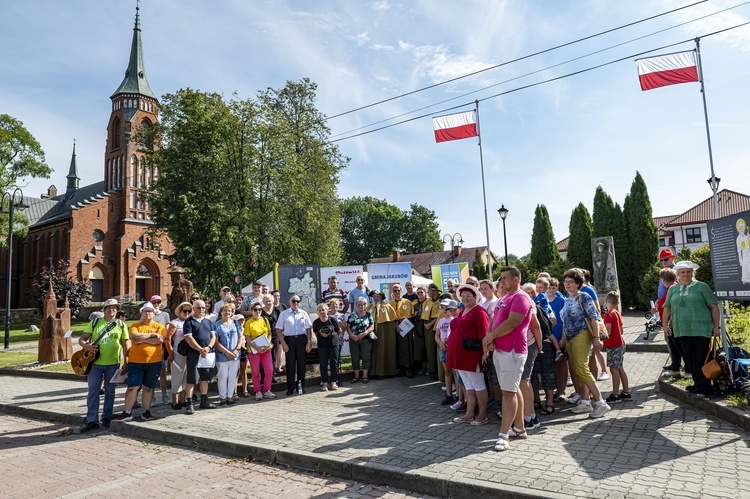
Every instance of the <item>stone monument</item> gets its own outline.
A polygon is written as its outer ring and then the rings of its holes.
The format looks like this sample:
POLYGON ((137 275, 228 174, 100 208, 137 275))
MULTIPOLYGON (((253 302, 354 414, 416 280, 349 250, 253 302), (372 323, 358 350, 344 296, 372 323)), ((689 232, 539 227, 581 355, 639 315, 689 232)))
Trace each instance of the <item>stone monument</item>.
POLYGON ((603 303, 607 293, 613 291, 619 292, 619 287, 613 239, 611 236, 591 238, 592 258, 592 283, 597 292, 601 303, 603 303))
POLYGON ((49 287, 44 300, 38 347, 38 361, 46 363, 70 360, 73 353, 72 341, 71 337, 65 338, 65 334, 70 330, 71 314, 67 297, 62 308, 57 307, 57 299, 52 287, 52 282, 50 278, 49 287))
POLYGON ((185 278, 185 271, 179 267, 175 267, 170 273, 173 286, 167 300, 170 311, 170 318, 173 319, 177 318, 176 311, 180 303, 188 301, 194 290, 193 283, 189 280, 185 278))

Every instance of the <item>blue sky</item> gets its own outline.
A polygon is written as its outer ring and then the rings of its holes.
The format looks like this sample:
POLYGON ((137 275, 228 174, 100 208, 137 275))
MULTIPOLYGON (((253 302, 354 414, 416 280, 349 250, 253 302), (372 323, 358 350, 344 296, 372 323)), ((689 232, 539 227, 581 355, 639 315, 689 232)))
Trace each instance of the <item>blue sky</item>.
MULTIPOLYGON (((529 251, 534 209, 541 202, 548 207, 557 240, 566 237, 571 210, 581 201, 591 210, 595 187, 601 184, 615 201, 622 203, 637 169, 646 178, 655 216, 677 214, 710 196, 708 156, 699 84, 684 84, 642 93, 632 59, 558 81, 487 100, 494 94, 707 33, 750 20, 750 4, 571 62, 576 58, 743 3, 720 0, 703 3, 670 15, 329 121, 333 136, 430 105, 416 114, 444 114, 443 109, 479 98, 491 245, 494 253, 503 255, 502 226, 497 211, 502 203, 510 210, 507 222, 509 252, 522 255, 529 251)), ((250 1, 144 0, 140 11, 146 70, 150 86, 158 96, 186 87, 249 98, 262 88, 283 86, 285 81, 309 77, 318 84, 318 109, 330 116, 692 3, 685 1, 390 1, 250 1)), ((51 183, 63 190, 74 136, 83 185, 101 180, 110 97, 122 80, 130 49, 135 1, 31 0, 5 4, 0 22, 0 68, 0 111, 20 119, 41 143, 55 172, 50 180, 29 180, 24 193, 38 197, 51 183)), ((375 133, 337 142, 351 162, 338 187, 341 197, 373 195, 405 209, 414 201, 437 212, 441 234, 461 232, 466 246, 486 245, 477 141, 473 139, 435 144, 429 116, 375 133)), ((723 187, 750 194, 750 123, 750 30, 749 26, 703 39, 701 44, 716 173, 723 187)), ((689 50, 695 45, 688 43, 661 52, 689 50)))

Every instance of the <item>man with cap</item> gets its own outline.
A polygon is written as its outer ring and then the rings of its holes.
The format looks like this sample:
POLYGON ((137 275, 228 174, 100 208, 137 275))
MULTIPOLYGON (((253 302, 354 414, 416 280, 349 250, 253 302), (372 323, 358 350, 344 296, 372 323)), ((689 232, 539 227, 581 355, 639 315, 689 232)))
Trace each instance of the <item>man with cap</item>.
MULTIPOLYGON (((164 404, 168 404, 171 400, 167 394, 167 378, 168 352, 165 346, 162 355, 162 368, 160 372, 160 378, 159 382, 162 396, 160 401, 164 404)), ((165 328, 170 321, 170 314, 163 310, 163 302, 160 295, 153 295, 149 300, 156 310, 153 320, 162 324, 165 328)), ((157 405, 157 401, 153 400, 153 405, 157 405)))
POLYGON ((105 427, 109 427, 113 412, 116 385, 110 382, 120 365, 121 355, 123 359, 122 366, 125 371, 128 359, 129 338, 125 323, 115 318, 121 307, 117 300, 110 299, 103 302, 103 317, 94 320, 89 323, 78 341, 79 345, 85 350, 92 351, 99 350, 99 358, 95 360, 88 376, 87 411, 86 422, 80 429, 81 433, 100 428, 98 415, 100 399, 100 387, 104 381, 104 405, 102 415, 102 423, 105 427), (115 320, 114 328, 105 333, 108 327, 115 320))
MULTIPOLYGON (((675 339, 673 335, 665 335, 665 337, 670 355, 671 364, 664 368, 665 374, 674 374, 679 375, 683 360, 675 339)), ((675 260, 676 256, 670 248, 664 248, 659 255, 659 261, 663 268, 668 268, 673 269, 675 266, 675 260)), ((653 303, 658 303, 667 293, 668 287, 659 279, 657 294, 657 300, 653 303)), ((690 379, 692 376, 686 362, 685 365, 685 378, 690 379)), ((650 312, 653 314, 657 312, 657 308, 655 305, 650 312)))
POLYGON ((220 291, 220 299, 215 304, 212 312, 218 316, 220 315, 220 310, 221 306, 225 303, 226 295, 231 293, 231 288, 228 286, 223 286, 220 291))
POLYGON ((262 288, 263 284, 259 281, 255 281, 252 285, 252 292, 243 299, 241 306, 238 312, 247 318, 252 316, 252 306, 254 303, 258 303, 262 305, 262 288))
POLYGON ((132 421, 133 417, 131 412, 135 404, 139 388, 142 388, 142 402, 144 411, 141 417, 142 421, 149 421, 156 418, 149 411, 161 369, 163 344, 166 338, 166 332, 162 324, 153 320, 156 309, 149 301, 140 308, 141 320, 130 327, 129 334, 131 345, 128 354, 127 372, 128 376, 128 388, 125 395, 124 411, 116 420, 124 422, 132 421))

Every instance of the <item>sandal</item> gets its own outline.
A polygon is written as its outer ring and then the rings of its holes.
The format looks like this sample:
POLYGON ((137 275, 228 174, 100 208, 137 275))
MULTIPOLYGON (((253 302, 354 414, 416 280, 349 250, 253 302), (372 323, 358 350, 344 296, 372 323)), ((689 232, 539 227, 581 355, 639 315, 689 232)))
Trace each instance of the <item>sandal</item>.
POLYGON ((512 426, 508 433, 508 437, 513 438, 527 439, 528 435, 525 429, 521 430, 518 429, 512 426))
POLYGON ((563 396, 559 395, 558 395, 553 398, 553 402, 556 403, 562 403, 567 401, 567 398, 563 396))
POLYGON ((509 450, 510 446, 510 443, 508 439, 501 437, 499 438, 498 438, 495 445, 494 446, 494 450, 500 452, 509 450))
POLYGON ((486 417, 482 420, 475 419, 469 423, 472 425, 473 426, 477 426, 484 425, 489 423, 489 418, 486 417))
POLYGON ((553 414, 555 410, 554 406, 548 405, 546 405, 545 408, 539 411, 539 414, 545 416, 553 414))
POLYGON ((369 382, 369 378, 364 378, 361 380, 363 384, 365 384, 369 382))
POLYGON ((359 379, 355 377, 353 378, 352 378, 350 382, 352 383, 356 383, 360 380, 359 379))
POLYGON ((453 422, 458 423, 472 423, 474 422, 474 418, 472 416, 471 418, 455 417, 453 420, 453 422))
POLYGON ((249 391, 245 391, 242 396, 246 398, 251 396, 251 393, 249 391))
POLYGON ((534 401, 534 410, 541 410, 543 407, 542 403, 539 401, 534 401))

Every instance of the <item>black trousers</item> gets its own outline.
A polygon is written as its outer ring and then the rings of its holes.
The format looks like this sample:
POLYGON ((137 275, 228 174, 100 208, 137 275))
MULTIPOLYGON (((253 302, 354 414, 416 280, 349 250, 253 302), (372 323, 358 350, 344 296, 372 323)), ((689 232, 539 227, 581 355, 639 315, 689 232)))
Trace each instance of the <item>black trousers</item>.
POLYGON ((706 359, 710 342, 709 338, 701 336, 683 336, 675 338, 677 345, 686 364, 690 369, 693 379, 696 393, 700 393, 708 395, 714 393, 711 385, 711 381, 705 378, 701 369, 706 359))
MULTIPOLYGON (((679 372, 681 367, 682 361, 683 360, 675 337, 673 335, 669 336, 666 336, 666 340, 671 360, 670 370, 679 372)), ((689 368, 686 365, 686 371, 690 372, 689 368)))
POLYGON ((304 388, 306 365, 306 353, 307 337, 305 333, 300 335, 285 337, 285 341, 288 347, 286 354, 286 362, 287 386, 288 390, 295 390, 297 387, 296 381, 301 381, 304 388))

